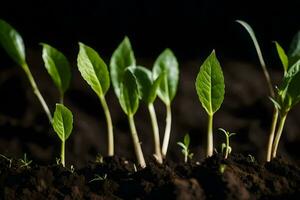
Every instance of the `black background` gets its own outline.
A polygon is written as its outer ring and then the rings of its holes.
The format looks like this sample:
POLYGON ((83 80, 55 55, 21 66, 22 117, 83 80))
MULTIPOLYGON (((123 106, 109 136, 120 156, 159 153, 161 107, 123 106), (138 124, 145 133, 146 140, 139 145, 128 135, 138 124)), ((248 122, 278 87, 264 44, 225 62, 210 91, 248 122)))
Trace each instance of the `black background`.
POLYGON ((157 0, 147 1, 143 0, 129 1, 119 1, 115 0, 105 1, 98 0, 78 1, 61 1, 57 0, 51 1, 10 1, 2 1, 0 11, 0 17, 12 24, 23 36, 27 47, 39 49, 38 42, 46 42, 72 55, 77 55, 77 42, 82 41, 94 47, 104 56, 109 57, 117 45, 125 35, 129 36, 136 51, 137 57, 155 57, 166 47, 172 48, 180 60, 187 59, 201 58, 214 49, 226 58, 256 61, 255 53, 250 42, 246 43, 248 36, 234 21, 240 19, 247 21, 255 29, 264 52, 271 66, 274 62, 274 54, 272 41, 277 39, 286 49, 292 37, 300 28, 299 1, 228 1, 206 0, 165 1, 157 0))

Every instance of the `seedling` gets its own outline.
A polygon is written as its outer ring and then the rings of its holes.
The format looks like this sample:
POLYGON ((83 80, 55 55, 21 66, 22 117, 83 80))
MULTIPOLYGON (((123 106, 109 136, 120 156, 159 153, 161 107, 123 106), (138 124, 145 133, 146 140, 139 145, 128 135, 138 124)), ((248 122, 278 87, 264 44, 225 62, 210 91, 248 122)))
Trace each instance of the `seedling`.
POLYGON ((26 169, 30 168, 30 164, 32 163, 32 160, 28 160, 27 155, 25 152, 24 155, 23 159, 19 159, 19 161, 23 164, 19 167, 21 168, 26 167, 24 168, 28 168, 26 169))
POLYGON ((80 48, 77 60, 78 66, 79 72, 80 70, 81 75, 84 79, 90 86, 92 88, 99 98, 104 111, 106 117, 108 136, 108 156, 114 156, 114 141, 113 128, 112 121, 110 113, 105 97, 105 95, 109 89, 110 85, 110 79, 108 70, 106 65, 97 52, 93 49, 82 43, 79 43, 79 48, 80 48))
POLYGON ((30 69, 26 61, 25 49, 23 40, 21 36, 13 27, 3 20, 0 19, 0 43, 9 56, 19 65, 21 66, 25 73, 30 83, 34 93, 37 97, 41 104, 50 122, 51 124, 52 122, 52 116, 47 104, 46 103, 38 88, 30 70, 30 69))
POLYGON ((114 52, 111 59, 110 66, 111 78, 115 93, 119 100, 121 107, 127 116, 130 127, 131 134, 134 146, 135 153, 139 164, 143 169, 146 165, 141 147, 138 136, 134 121, 134 116, 139 106, 139 92, 138 88, 137 81, 134 75, 131 71, 132 68, 136 67, 134 55, 131 46, 129 39, 126 36, 124 39, 114 52))
POLYGON ((71 78, 71 74, 70 65, 66 57, 59 51, 53 47, 47 44, 43 43, 40 44, 43 46, 43 51, 42 55, 45 66, 49 74, 57 88, 58 88, 60 96, 60 103, 63 104, 64 100, 64 95, 66 91, 69 87, 71 78))
POLYGON ((52 125, 54 130, 57 134, 61 141, 61 156, 60 161, 64 168, 65 166, 65 141, 68 139, 72 132, 73 126, 73 116, 71 111, 62 104, 56 104, 56 108, 54 114, 53 122, 52 125))
POLYGON ((154 64, 153 71, 153 78, 154 80, 158 78, 161 74, 165 74, 162 79, 157 92, 159 97, 164 103, 166 107, 166 123, 165 130, 162 147, 162 157, 166 157, 167 152, 170 138, 171 130, 172 119, 171 104, 176 94, 178 85, 179 77, 179 69, 177 60, 175 56, 171 50, 170 49, 166 49, 159 55, 154 64))
POLYGON ((245 22, 241 21, 236 21, 239 23, 247 30, 251 37, 256 49, 266 79, 268 84, 270 94, 270 98, 274 106, 273 116, 271 126, 268 144, 267 159, 268 163, 271 159, 276 157, 277 150, 279 142, 284 126, 288 112, 300 101, 300 92, 299 88, 300 78, 300 47, 300 33, 298 32, 292 41, 290 49, 288 54, 285 53, 284 49, 280 46, 278 42, 275 42, 276 48, 280 59, 282 63, 284 72, 283 79, 279 87, 276 87, 276 92, 274 91, 270 77, 263 58, 261 51, 253 30, 250 25, 245 22))
POLYGON ((230 137, 234 135, 236 135, 236 133, 231 133, 221 128, 218 129, 223 133, 224 133, 226 139, 226 143, 222 143, 221 147, 221 151, 224 156, 224 159, 227 159, 229 155, 232 151, 232 149, 229 143, 230 141, 230 137))
POLYGON ((9 158, 4 155, 0 154, 0 156, 9 162, 9 168, 11 168, 13 159, 11 158, 9 158))
POLYGON ((160 138, 159 131, 156 114, 155 109, 153 104, 157 96, 157 91, 161 82, 163 79, 165 74, 163 73, 154 80, 153 81, 152 72, 146 68, 141 66, 136 66, 138 67, 130 67, 131 72, 135 75, 137 82, 139 94, 140 99, 147 105, 151 120, 151 122, 153 130, 154 146, 155 152, 154 156, 158 162, 158 163, 162 163, 162 156, 160 142, 160 138))
POLYGON ((101 176, 97 174, 96 173, 93 179, 89 181, 89 183, 97 181, 103 181, 107 179, 107 174, 104 174, 104 176, 101 176))
POLYGON ((209 157, 213 155, 213 116, 215 112, 219 109, 223 101, 225 92, 225 87, 223 73, 219 62, 216 55, 214 50, 210 55, 204 62, 200 68, 195 84, 198 96, 203 108, 205 109, 208 115, 207 141, 207 149, 206 156, 209 157))
POLYGON ((192 159, 192 158, 194 154, 192 153, 190 153, 189 144, 190 146, 190 138, 189 134, 186 134, 184 138, 183 142, 177 142, 177 143, 182 149, 182 153, 184 156, 184 162, 187 163, 188 159, 192 159))

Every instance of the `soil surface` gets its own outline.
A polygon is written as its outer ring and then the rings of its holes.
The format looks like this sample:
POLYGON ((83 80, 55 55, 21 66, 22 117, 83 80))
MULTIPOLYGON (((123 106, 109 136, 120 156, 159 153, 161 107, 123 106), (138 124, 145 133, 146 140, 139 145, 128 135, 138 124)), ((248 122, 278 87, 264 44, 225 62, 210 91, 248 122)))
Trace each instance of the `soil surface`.
POLYGON ((0 160, 0 187, 1 199, 90 199, 202 199, 295 199, 300 196, 300 169, 280 158, 265 164, 258 164, 254 158, 250 156, 247 157, 240 154, 236 154, 230 155, 229 159, 223 160, 219 154, 215 154, 213 157, 197 162, 192 160, 187 163, 175 163, 169 162, 162 164, 157 164, 152 158, 148 159, 148 166, 144 169, 136 169, 134 163, 123 158, 115 157, 106 157, 81 169, 64 168, 60 165, 40 166, 32 163, 28 166, 26 166, 18 160, 12 160, 12 162, 2 157, 0 160), (226 168, 222 174, 221 170, 222 166, 226 168))

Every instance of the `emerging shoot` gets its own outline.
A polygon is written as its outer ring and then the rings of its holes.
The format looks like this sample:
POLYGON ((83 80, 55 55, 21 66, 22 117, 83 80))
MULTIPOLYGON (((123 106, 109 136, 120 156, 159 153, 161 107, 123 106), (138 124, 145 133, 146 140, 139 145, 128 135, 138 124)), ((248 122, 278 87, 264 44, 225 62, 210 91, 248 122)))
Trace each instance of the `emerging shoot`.
POLYGON ((200 68, 195 84, 198 96, 203 108, 205 109, 208 115, 207 141, 207 149, 206 156, 209 157, 213 155, 213 116, 215 112, 219 109, 223 101, 225 92, 225 86, 223 74, 220 64, 216 57, 215 50, 210 55, 204 62, 200 68))
POLYGON ((110 79, 108 70, 106 65, 97 52, 93 49, 82 43, 79 43, 79 48, 80 48, 77 60, 78 66, 79 72, 80 70, 81 75, 84 79, 90 86, 92 88, 99 98, 105 114, 106 118, 108 137, 108 156, 114 156, 114 141, 113 128, 112 121, 110 113, 105 97, 105 95, 109 89, 110 85, 110 79))
POLYGON ((163 72, 157 79, 153 80, 152 76, 152 72, 146 68, 144 67, 139 66, 135 67, 131 67, 130 69, 136 78, 138 86, 139 94, 141 100, 146 103, 150 115, 152 127, 153 129, 154 147, 155 151, 154 156, 156 158, 157 162, 161 164, 163 162, 160 143, 160 138, 159 131, 156 114, 155 109, 153 104, 157 96, 157 91, 160 84, 164 77, 163 78, 164 74, 163 72))
POLYGON ((24 167, 28 169, 29 167, 30 169, 30 165, 32 162, 32 160, 28 160, 27 155, 25 152, 24 155, 23 159, 19 159, 19 161, 23 164, 21 164, 20 168, 23 168, 24 167))
POLYGON ((164 103, 166 107, 166 123, 165 130, 162 147, 162 157, 166 157, 167 152, 170 138, 171 130, 172 119, 171 106, 172 101, 176 95, 179 78, 179 69, 177 60, 175 56, 171 50, 169 49, 165 49, 159 56, 156 60, 154 64, 153 71, 153 78, 154 80, 158 78, 162 73, 164 74, 163 79, 160 84, 157 92, 159 97, 164 103))
POLYGON ((61 141, 61 156, 60 161, 64 168, 65 166, 65 143, 67 139, 68 139, 72 132, 73 126, 73 116, 71 111, 62 104, 56 104, 56 108, 54 114, 53 121, 52 125, 54 130, 57 134, 61 141))
POLYGON ((221 151, 224 156, 224 159, 227 159, 232 150, 232 149, 229 143, 230 141, 230 137, 234 135, 236 135, 236 133, 230 133, 221 128, 218 129, 223 133, 224 133, 226 139, 226 143, 222 143, 221 147, 221 151))
POLYGON ((184 156, 184 162, 187 163, 188 159, 192 159, 192 158, 194 154, 192 153, 190 153, 189 144, 190 146, 190 138, 189 134, 186 134, 183 141, 184 142, 180 142, 176 143, 182 148, 182 153, 184 156))
POLYGON ((26 61, 25 49, 22 37, 21 36, 13 27, 3 20, 0 19, 0 43, 9 56, 19 65, 21 66, 25 73, 30 83, 34 93, 37 97, 41 104, 50 122, 51 124, 52 122, 52 116, 47 104, 46 103, 38 88, 26 61))

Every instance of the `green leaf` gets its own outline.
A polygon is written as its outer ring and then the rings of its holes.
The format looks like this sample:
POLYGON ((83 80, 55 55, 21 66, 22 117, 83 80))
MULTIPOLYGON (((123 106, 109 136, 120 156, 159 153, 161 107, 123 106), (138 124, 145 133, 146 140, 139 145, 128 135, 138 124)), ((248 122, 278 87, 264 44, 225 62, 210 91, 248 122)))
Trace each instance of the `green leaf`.
POLYGON ((56 104, 56 108, 54 114, 52 125, 54 130, 63 142, 67 140, 71 133, 73 128, 73 116, 71 111, 66 107, 62 104, 56 104))
POLYGON ((297 62, 300 58, 300 31, 298 31, 295 36, 294 36, 290 45, 290 48, 288 54, 290 66, 297 62))
POLYGON ((64 93, 69 87, 71 78, 71 74, 70 65, 66 57, 59 51, 53 47, 47 44, 43 43, 40 44, 43 46, 43 51, 42 55, 45 65, 46 68, 54 83, 61 93, 64 93))
POLYGON ((300 72, 299 72, 294 76, 293 76, 288 86, 287 93, 291 98, 291 108, 297 104, 300 100, 300 72))
POLYGON ((106 65, 99 55, 95 50, 88 46, 82 43, 78 43, 80 48, 77 60, 78 68, 81 74, 81 75, 84 79, 91 87, 99 97, 104 96, 108 90, 110 86, 110 79, 108 70, 106 65))
POLYGON ((152 72, 148 69, 144 67, 138 66, 137 67, 133 66, 135 67, 130 67, 131 72, 133 73, 136 78, 139 92, 140 99, 146 103, 147 104, 153 103, 155 100, 157 95, 157 91, 164 74, 162 73, 157 79, 153 81, 152 78, 152 72))
POLYGON ((275 43, 277 51, 278 54, 284 68, 284 72, 286 73, 288 69, 289 64, 287 55, 286 54, 283 48, 281 47, 279 43, 275 41, 275 43))
POLYGON ((148 99, 149 95, 152 85, 152 72, 146 68, 141 66, 137 66, 137 67, 134 66, 129 68, 132 73, 133 73, 136 79, 138 87, 139 95, 140 99, 144 101, 148 104, 148 99))
POLYGON ((190 138, 189 134, 186 134, 184 138, 184 143, 187 148, 189 147, 190 142, 190 138))
POLYGON ((111 78, 113 87, 116 95, 118 98, 120 95, 120 87, 122 82, 123 76, 124 71, 127 67, 136 65, 136 63, 133 51, 128 37, 125 37, 124 39, 117 48, 114 52, 111 58, 110 65, 111 78))
POLYGON ((123 80, 121 84, 120 91, 119 101, 122 108, 124 112, 128 115, 134 115, 136 112, 139 106, 139 94, 135 76, 133 74, 130 69, 126 69, 124 72, 123 76, 123 80))
POLYGON ((22 37, 20 35, 11 25, 4 21, 5 20, 0 19, 0 43, 4 49, 13 60, 17 63, 23 67, 26 63, 25 56, 25 49, 22 37))
POLYGON ((225 87, 223 74, 219 61, 218 61, 214 50, 212 52, 208 58, 203 63, 197 76, 196 83, 196 88, 199 99, 202 104, 203 107, 209 115, 213 115, 220 107, 223 101, 225 92, 225 87))
POLYGON ((163 102, 168 105, 171 103, 176 94, 179 78, 179 69, 177 60, 175 56, 171 50, 170 49, 166 49, 161 53, 157 59, 154 64, 153 71, 153 78, 155 79, 162 73, 166 73, 163 80, 161 82, 160 86, 158 90, 158 95, 163 102))
POLYGON ((182 152, 183 153, 185 153, 185 150, 187 150, 187 146, 181 142, 177 142, 178 145, 183 149, 182 152))

